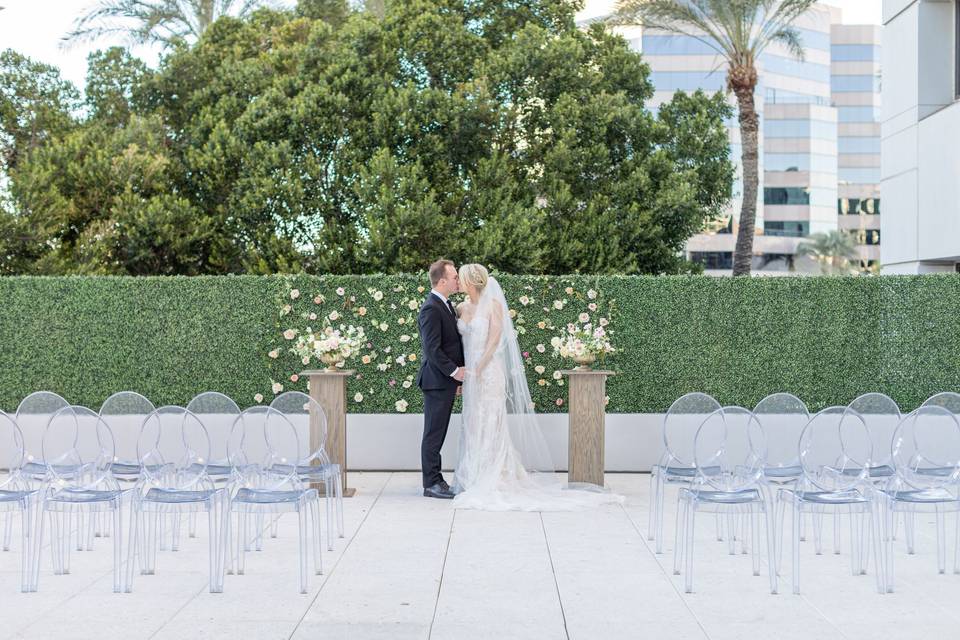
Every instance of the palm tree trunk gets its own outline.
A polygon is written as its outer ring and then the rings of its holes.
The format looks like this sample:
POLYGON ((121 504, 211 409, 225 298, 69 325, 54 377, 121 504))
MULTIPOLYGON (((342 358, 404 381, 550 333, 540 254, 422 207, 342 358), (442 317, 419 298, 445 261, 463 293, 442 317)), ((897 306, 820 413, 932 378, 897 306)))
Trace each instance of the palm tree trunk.
POLYGON ((733 259, 733 276, 750 275, 752 263, 756 213, 758 194, 758 117, 754 101, 755 80, 756 76, 754 71, 754 81, 743 83, 732 82, 732 87, 738 102, 739 119, 742 150, 741 158, 743 181, 743 198, 739 220, 739 227, 733 259))

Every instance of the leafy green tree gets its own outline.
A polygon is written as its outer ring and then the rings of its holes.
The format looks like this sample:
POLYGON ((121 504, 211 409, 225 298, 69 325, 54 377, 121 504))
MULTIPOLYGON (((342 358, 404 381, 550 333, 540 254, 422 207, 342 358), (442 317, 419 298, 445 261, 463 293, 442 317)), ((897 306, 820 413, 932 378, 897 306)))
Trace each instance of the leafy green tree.
POLYGON ((770 44, 781 43, 798 59, 803 59, 803 49, 799 30, 792 26, 793 22, 815 4, 816 0, 619 0, 613 23, 637 24, 691 36, 713 48, 725 60, 727 67, 727 85, 737 98, 742 148, 743 194, 732 275, 749 275, 752 262, 759 177, 758 172, 758 116, 755 105, 755 95, 758 78, 756 64, 759 57, 770 44))
POLYGON ((113 47, 105 51, 97 51, 88 55, 88 69, 85 93, 86 103, 90 111, 90 118, 108 127, 121 127, 129 121, 131 114, 136 111, 140 90, 150 72, 144 62, 132 56, 127 50, 117 47, 113 47))

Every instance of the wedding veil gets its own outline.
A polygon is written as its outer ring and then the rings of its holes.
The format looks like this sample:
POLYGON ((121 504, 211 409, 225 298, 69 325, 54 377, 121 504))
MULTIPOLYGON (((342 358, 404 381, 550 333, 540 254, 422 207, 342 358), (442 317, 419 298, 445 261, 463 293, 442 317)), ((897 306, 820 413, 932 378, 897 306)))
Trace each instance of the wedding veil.
POLYGON ((556 482, 553 474, 556 470, 543 432, 538 422, 527 381, 524 362, 505 296, 498 280, 490 276, 478 302, 476 314, 480 317, 490 317, 498 306, 502 321, 500 344, 494 357, 500 358, 505 376, 506 411, 509 434, 514 447, 520 456, 523 467, 530 473, 540 472, 545 475, 537 478, 552 483, 556 482))

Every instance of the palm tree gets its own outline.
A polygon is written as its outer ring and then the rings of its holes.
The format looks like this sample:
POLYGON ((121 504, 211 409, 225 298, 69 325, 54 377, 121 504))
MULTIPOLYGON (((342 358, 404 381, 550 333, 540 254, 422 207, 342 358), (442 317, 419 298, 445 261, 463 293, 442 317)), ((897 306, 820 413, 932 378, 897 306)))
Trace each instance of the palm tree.
POLYGON ((169 44, 178 40, 197 40, 209 26, 223 15, 245 16, 264 3, 264 0, 101 0, 75 21, 73 30, 63 38, 67 44, 97 39, 118 34, 125 34, 132 44, 169 44))
POLYGON ((727 88, 736 95, 742 144, 743 195, 732 275, 749 275, 751 269, 758 189, 758 117, 754 101, 754 95, 758 80, 757 61, 762 52, 773 43, 783 44, 794 57, 802 60, 804 54, 799 32, 791 24, 814 4, 817 0, 619 0, 616 11, 610 22, 616 24, 637 24, 693 37, 711 47, 727 64, 727 88))
POLYGON ((834 230, 823 233, 811 234, 807 240, 799 245, 797 249, 797 256, 807 255, 819 263, 822 274, 849 274, 857 271, 851 267, 850 262, 858 257, 853 235, 848 232, 834 230))

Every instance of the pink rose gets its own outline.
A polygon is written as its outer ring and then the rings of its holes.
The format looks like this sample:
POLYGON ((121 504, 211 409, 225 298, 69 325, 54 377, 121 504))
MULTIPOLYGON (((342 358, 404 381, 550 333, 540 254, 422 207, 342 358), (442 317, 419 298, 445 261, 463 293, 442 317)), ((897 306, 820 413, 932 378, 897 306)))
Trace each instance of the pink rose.
POLYGON ((292 340, 296 337, 296 333, 297 333, 295 329, 287 329, 283 334, 284 338, 288 340, 292 340))
POLYGON ((292 374, 290 377, 290 381, 296 383, 299 379, 299 378, 298 374, 292 374))
POLYGON ((555 402, 556 405, 558 406, 562 406, 563 404, 563 400, 562 398, 558 398, 555 402))

